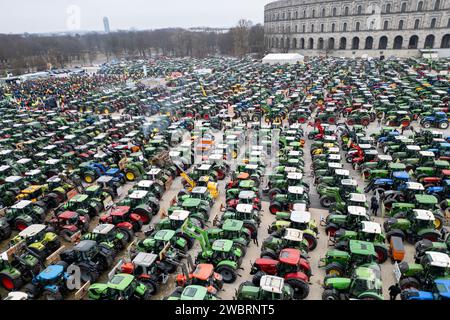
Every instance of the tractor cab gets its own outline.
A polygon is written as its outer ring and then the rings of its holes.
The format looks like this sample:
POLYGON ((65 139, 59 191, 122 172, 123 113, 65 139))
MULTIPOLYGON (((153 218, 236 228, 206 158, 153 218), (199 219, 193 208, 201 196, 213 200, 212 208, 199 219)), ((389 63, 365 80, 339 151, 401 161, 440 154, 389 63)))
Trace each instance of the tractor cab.
POLYGON ((299 186, 289 186, 288 189, 288 200, 291 201, 306 201, 305 192, 304 188, 299 186))
POLYGON ((27 171, 25 174, 25 179, 31 183, 40 184, 41 181, 43 177, 42 172, 41 170, 37 169, 32 169, 34 170, 27 171))
POLYGON ((33 242, 41 241, 44 237, 46 232, 47 226, 43 224, 34 224, 29 226, 23 230, 19 232, 19 234, 12 239, 11 240, 11 244, 13 245, 18 243, 23 240, 28 244, 35 243, 33 242))
POLYGON ((118 191, 118 187, 119 187, 112 176, 108 176, 104 175, 102 176, 101 176, 97 179, 96 183, 101 189, 105 191, 106 190, 110 191, 114 194, 111 195, 115 197, 119 196, 118 191))
POLYGON ((414 225, 414 229, 416 230, 429 229, 429 228, 434 229, 435 227, 435 217, 433 213, 431 211, 419 209, 413 209, 412 218, 413 218, 412 222, 414 225))
POLYGON ((382 283, 381 279, 377 274, 377 273, 374 269, 366 267, 359 267, 354 270, 351 276, 351 280, 350 284, 349 291, 350 296, 355 297, 359 297, 363 294, 369 294, 372 296, 382 297, 382 283))
POLYGON ((243 190, 245 191, 241 191, 238 196, 239 202, 239 204, 250 204, 252 205, 256 203, 259 203, 259 200, 255 192, 250 190, 243 190))
POLYGON ((294 172, 289 172, 287 175, 287 182, 288 186, 293 186, 302 185, 303 183, 303 175, 302 173, 294 172))
POLYGON ((176 230, 180 228, 189 217, 190 216, 190 212, 186 210, 174 210, 170 216, 169 217, 170 222, 172 229, 176 230))
POLYGON ((290 216, 290 220, 291 224, 290 225, 291 227, 300 230, 305 230, 310 228, 311 216, 310 212, 306 211, 291 211, 290 216))
POLYGON ((366 264, 369 264, 377 260, 377 255, 375 249, 374 244, 370 242, 357 240, 349 240, 349 252, 352 264, 359 266, 366 264))
POLYGON ((5 215, 10 224, 14 223, 17 229, 21 231, 25 229, 30 223, 30 221, 37 222, 43 222, 45 218, 45 210, 41 207, 35 204, 29 200, 21 200, 6 210, 6 214, 5 215))
POLYGON ((352 179, 342 178, 344 179, 340 180, 341 189, 344 193, 344 197, 345 195, 349 195, 351 193, 355 193, 357 190, 358 183, 356 180, 352 179))
POLYGON ((434 196, 433 195, 419 194, 415 194, 415 195, 413 200, 416 206, 416 208, 420 209, 429 210, 434 212, 438 203, 438 199, 434 196))
POLYGON ((130 194, 128 195, 128 199, 130 199, 130 203, 131 203, 130 207, 134 208, 143 203, 148 196, 149 196, 149 192, 145 190, 135 190, 130 194))
POLYGON ((153 253, 139 252, 136 256, 131 263, 126 263, 122 264, 121 268, 121 272, 138 276, 143 276, 143 278, 147 278, 144 276, 147 275, 154 276, 155 268, 155 262, 159 259, 158 255, 153 253))
POLYGON ((347 212, 348 214, 346 219, 349 226, 355 226, 364 221, 370 221, 370 219, 368 215, 366 207, 356 206, 348 206, 347 208, 347 212))
POLYGON ((256 216, 258 215, 253 205, 251 204, 245 204, 239 203, 236 207, 236 218, 237 216, 239 220, 251 220, 255 218, 255 214, 256 216))
POLYGON ((207 201, 210 203, 212 202, 212 198, 211 195, 206 186, 198 186, 194 188, 193 188, 190 194, 191 197, 193 198, 200 199, 206 201, 207 201))
POLYGON ((440 252, 428 251, 421 259, 420 263, 424 268, 427 272, 433 279, 440 278, 447 278, 450 271, 450 257, 448 254, 440 252))
POLYGON ((259 286, 260 288, 260 293, 259 300, 287 300, 292 299, 292 290, 287 290, 286 288, 284 279, 276 276, 265 275, 261 277, 259 286))
POLYGON ((59 226, 66 226, 77 225, 78 221, 79 223, 80 216, 79 214, 73 211, 65 211, 57 215, 56 216, 56 220, 59 226))
POLYGON ((309 269, 309 266, 304 266, 305 262, 301 255, 301 250, 288 248, 289 249, 283 249, 280 253, 279 258, 279 262, 276 267, 279 275, 284 275, 292 273, 296 273, 300 270, 305 269, 309 269))
POLYGON ((361 224, 360 231, 364 236, 364 241, 371 242, 375 242, 379 238, 382 233, 381 226, 379 223, 370 221, 362 221, 361 224))
POLYGON ((94 240, 98 243, 108 243, 113 242, 117 239, 118 233, 116 227, 112 224, 100 224, 95 227, 91 233, 91 235, 87 234, 83 236, 83 240, 88 239, 84 237, 89 237, 88 241, 89 240, 94 240))
POLYGON ((347 206, 354 206, 363 207, 367 207, 367 199, 365 195, 364 194, 356 193, 350 193, 349 197, 346 200, 347 206))
MULTIPOLYGON (((178 300, 186 300, 186 301, 190 300, 194 301, 205 300, 215 300, 214 295, 210 294, 205 286, 191 285, 185 288, 181 294, 181 295, 178 300)), ((169 297, 168 299, 170 300, 173 298, 169 297)), ((176 299, 178 298, 174 298, 172 299, 176 299)))
POLYGON ((218 262, 226 260, 234 260, 233 255, 234 257, 233 252, 235 248, 232 240, 223 239, 219 239, 219 240, 214 241, 211 247, 212 252, 212 260, 218 262))
MULTIPOLYGON (((221 236, 225 239, 230 239, 230 240, 242 238, 242 233, 246 231, 243 231, 248 229, 244 229, 244 221, 240 220, 231 219, 227 219, 222 225, 221 228, 223 232, 223 236, 221 236)), ((250 234, 248 234, 248 238, 250 238, 250 234)))
MULTIPOLYGON (((298 248, 303 241, 304 239, 303 235, 303 231, 297 229, 291 228, 286 228, 284 231, 283 240, 285 244, 284 247, 291 248, 298 248)), ((306 249, 308 246, 306 242, 306 244, 306 249)))

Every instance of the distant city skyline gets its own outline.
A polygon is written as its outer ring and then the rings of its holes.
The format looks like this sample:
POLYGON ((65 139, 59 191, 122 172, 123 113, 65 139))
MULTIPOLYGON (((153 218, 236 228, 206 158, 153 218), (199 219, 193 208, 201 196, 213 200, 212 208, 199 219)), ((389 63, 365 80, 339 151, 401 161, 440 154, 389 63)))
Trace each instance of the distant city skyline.
POLYGON ((236 25, 239 19, 245 19, 262 24, 264 20, 264 6, 273 0, 229 0, 225 1, 211 0, 168 0, 164 1, 156 0, 62 0, 18 0, 14 1, 0 1, 0 33, 40 33, 105 31, 105 26, 102 18, 107 17, 110 23, 110 31, 135 29, 139 30, 175 27, 189 28, 202 26, 217 28, 228 28, 236 25))

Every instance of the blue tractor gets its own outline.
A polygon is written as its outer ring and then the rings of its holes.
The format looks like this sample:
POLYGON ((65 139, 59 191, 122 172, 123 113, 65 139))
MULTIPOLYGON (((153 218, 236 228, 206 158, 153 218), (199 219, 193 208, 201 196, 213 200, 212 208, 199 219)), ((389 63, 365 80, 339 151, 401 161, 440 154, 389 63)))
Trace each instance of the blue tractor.
POLYGON ((109 168, 104 165, 100 163, 90 162, 87 162, 80 164, 79 169, 80 167, 81 175, 82 179, 87 183, 92 183, 96 180, 103 175, 111 176, 119 182, 124 183, 125 181, 125 177, 118 168, 109 168))
POLYGON ((38 298, 42 296, 46 300, 63 300, 64 297, 69 290, 67 286, 67 280, 69 279, 69 275, 66 271, 67 263, 61 261, 56 264, 49 266, 33 278, 32 281, 23 288, 23 291, 28 294, 29 298, 33 300, 38 298))
POLYGON ((404 300, 450 300, 450 279, 436 279, 431 292, 427 291, 420 291, 416 289, 411 289, 403 290, 401 294, 401 299, 404 300))
POLYGON ((429 128, 433 127, 438 128, 445 130, 449 127, 449 123, 447 114, 444 112, 435 112, 434 115, 424 117, 420 122, 421 126, 428 129, 429 128))

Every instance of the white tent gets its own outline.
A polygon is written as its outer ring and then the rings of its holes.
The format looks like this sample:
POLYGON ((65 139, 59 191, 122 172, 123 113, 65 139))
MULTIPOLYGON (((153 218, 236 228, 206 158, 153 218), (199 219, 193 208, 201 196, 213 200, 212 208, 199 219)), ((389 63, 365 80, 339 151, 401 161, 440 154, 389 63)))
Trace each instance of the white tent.
POLYGON ((293 53, 281 53, 279 54, 269 54, 263 58, 262 62, 265 64, 271 64, 269 65, 278 64, 295 64, 304 60, 304 56, 299 54, 293 53))

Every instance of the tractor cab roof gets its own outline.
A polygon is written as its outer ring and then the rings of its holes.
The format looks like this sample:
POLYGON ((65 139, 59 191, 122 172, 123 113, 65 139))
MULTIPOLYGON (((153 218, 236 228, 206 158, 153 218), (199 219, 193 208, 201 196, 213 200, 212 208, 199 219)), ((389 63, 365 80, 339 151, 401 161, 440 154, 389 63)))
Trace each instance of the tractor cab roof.
POLYGON ((370 150, 366 150, 364 151, 365 155, 378 155, 379 152, 377 150, 371 149, 370 150))
POLYGON ((371 255, 375 256, 376 255, 375 251, 374 244, 370 242, 355 240, 350 240, 349 244, 350 248, 350 252, 353 254, 362 255, 371 255))
POLYGON ((22 158, 21 160, 20 158, 17 162, 18 164, 25 165, 32 161, 32 159, 26 158, 22 158))
POLYGON ((152 186, 155 182, 151 180, 142 180, 138 182, 137 187, 142 188, 148 188, 152 186))
POLYGON ((289 172, 287 176, 287 179, 292 180, 302 180, 303 176, 303 174, 298 172, 289 172))
POLYGON ((334 162, 330 162, 332 163, 328 163, 328 167, 332 169, 342 169, 343 167, 344 166, 340 163, 334 162))
POLYGON ((129 196, 129 198, 135 200, 139 200, 143 199, 148 195, 148 191, 142 190, 134 190, 129 196))
POLYGON ((208 192, 208 191, 207 187, 200 186, 202 187, 196 187, 192 189, 191 193, 194 194, 198 194, 202 195, 208 192))
POLYGON ((288 156, 295 157, 302 156, 302 153, 300 151, 292 150, 290 152, 289 150, 288 156))
POLYGON ((335 172, 336 175, 339 176, 348 176, 350 175, 350 171, 348 170, 340 169, 336 169, 335 172))
POLYGON ((148 174, 146 175, 154 176, 158 175, 162 170, 163 169, 157 168, 153 168, 145 174, 148 174))
POLYGON ((19 235, 23 239, 35 236, 46 229, 47 227, 46 225, 40 224, 35 224, 28 226, 28 227, 20 232, 19 235))
POLYGON ((293 172, 297 172, 298 170, 298 168, 294 167, 285 167, 284 170, 284 172, 288 173, 293 172))
POLYGON ((328 147, 328 152, 331 153, 337 154, 340 153, 340 149, 337 147, 330 147, 329 149, 328 147))
POLYGON ((419 154, 423 157, 433 157, 434 159, 435 155, 434 152, 430 151, 420 151, 419 154))
POLYGON ((129 206, 118 206, 113 208, 110 214, 112 216, 122 216, 129 212, 130 208, 129 206))
POLYGON ((85 194, 78 194, 76 195, 69 200, 71 202, 81 203, 85 201, 89 196, 85 194))
POLYGON ((45 181, 48 183, 59 183, 63 180, 57 176, 53 176, 45 181))
POLYGON ((41 174, 41 170, 37 169, 33 169, 35 170, 31 170, 25 173, 26 176, 33 176, 41 174))
POLYGON ((65 211, 63 212, 56 217, 59 219, 64 220, 68 220, 73 218, 79 215, 78 214, 78 213, 71 211, 65 211))
POLYGON ((364 194, 354 193, 350 193, 349 200, 349 201, 361 203, 366 203, 367 201, 366 196, 364 194))
POLYGON ((358 184, 358 182, 356 180, 352 179, 344 179, 342 180, 341 181, 341 185, 346 186, 357 186, 358 184))
POLYGON ((281 294, 283 290, 284 286, 284 279, 280 277, 265 275, 263 277, 262 275, 260 282, 260 286, 261 290, 268 292, 271 292, 277 294, 281 294))
POLYGON ((56 165, 62 161, 59 159, 49 159, 45 161, 45 164, 48 165, 56 165))
POLYGON ((134 280, 135 279, 133 275, 127 274, 115 274, 108 283, 108 287, 119 291, 123 291, 127 289, 134 280))
POLYGON ((450 257, 448 254, 441 252, 428 251, 426 254, 427 257, 430 262, 431 267, 432 266, 444 268, 450 268, 450 257))
POLYGON ((415 219, 425 221, 434 221, 435 219, 434 214, 430 211, 429 210, 413 209, 413 214, 414 212, 415 219))
POLYGON ((393 174, 392 174, 395 179, 404 180, 404 181, 408 181, 410 177, 409 174, 405 171, 395 171, 397 172, 393 172, 393 174))
POLYGON ((421 149, 421 147, 417 145, 407 145, 406 148, 408 151, 420 151, 421 149))
POLYGON ((110 224, 99 224, 93 229, 92 233, 96 234, 105 235, 111 232, 115 227, 114 225, 110 224))
POLYGON ((438 202, 438 200, 435 196, 431 195, 416 194, 415 197, 416 202, 419 204, 425 204, 430 205, 437 204, 438 202))
POLYGON ((378 158, 381 161, 391 161, 393 160, 392 156, 388 155, 380 154, 379 153, 378 158))
POLYGON ((3 165, 1 166, 0 167, 0 173, 4 172, 12 167, 8 165, 3 165))
POLYGON ((279 259, 280 262, 285 264, 292 265, 297 265, 299 261, 301 256, 301 252, 299 250, 295 249, 289 249, 284 249, 280 252, 279 259))
POLYGON ((244 222, 240 220, 228 219, 227 219, 222 226, 222 229, 228 231, 238 231, 242 230, 243 226, 244 226, 244 222))
POLYGON ((347 210, 349 215, 359 216, 363 216, 367 215, 367 209, 365 207, 357 206, 348 206, 347 210))
POLYGON ((238 204, 236 207, 236 211, 242 213, 251 213, 253 210, 253 206, 250 204, 238 204))
POLYGON ((61 265, 50 265, 37 275, 37 281, 50 281, 56 279, 61 276, 61 275, 64 271, 64 267, 61 265))
POLYGON ((367 150, 372 148, 373 146, 370 144, 360 144, 359 147, 364 150, 367 150))
POLYGON ((15 183, 23 179, 21 176, 10 176, 6 178, 5 177, 5 182, 8 183, 15 183))
POLYGON ((252 199, 256 197, 256 193, 254 191, 248 190, 243 190, 245 191, 240 191, 238 198, 241 199, 252 199))
POLYGON ((293 194, 300 195, 304 194, 304 188, 299 186, 289 186, 288 189, 288 193, 293 194))
POLYGON ((424 186, 420 183, 414 182, 407 182, 406 185, 406 187, 408 190, 421 191, 425 190, 424 186))
POLYGON ((141 252, 140 251, 134 259, 133 259, 132 263, 137 266, 141 266, 145 268, 147 268, 154 264, 154 262, 158 259, 158 255, 150 253, 141 252))
POLYGON ((328 160, 336 161, 340 161, 341 159, 341 155, 337 154, 329 154, 328 156, 328 160))
POLYGON ((381 234, 381 226, 379 223, 370 221, 363 221, 361 231, 365 233, 372 234, 381 234))
POLYGON ((58 147, 55 145, 47 145, 49 146, 45 146, 43 149, 43 150, 48 151, 54 150, 54 149, 58 147))
POLYGON ((169 216, 170 220, 179 221, 184 221, 189 217, 190 213, 189 211, 185 210, 174 210, 172 214, 169 216))
POLYGON ((97 179, 97 183, 108 183, 110 182, 115 178, 111 176, 106 176, 104 175, 97 179))
POLYGON ((22 200, 20 201, 12 206, 11 205, 11 209, 16 209, 21 210, 32 204, 32 201, 26 200, 22 200))
POLYGON ((180 299, 183 300, 204 300, 207 295, 208 292, 206 287, 197 285, 190 285, 185 288, 182 293, 180 299))
POLYGON ((161 230, 156 233, 155 233, 153 237, 155 240, 162 241, 169 241, 175 236, 176 232, 173 230, 161 230))
POLYGON ((296 242, 300 242, 303 241, 303 231, 297 229, 287 228, 285 230, 285 235, 284 233, 283 239, 290 241, 296 242))
POLYGON ((198 264, 192 274, 193 277, 201 281, 205 281, 207 280, 213 275, 214 271, 214 266, 211 264, 198 264))
POLYGON ((211 169, 212 165, 210 164, 203 164, 199 166, 197 170, 202 171, 209 171, 211 169))
POLYGON ((311 215, 310 212, 306 211, 292 211, 290 215, 290 220, 293 222, 303 224, 309 223, 311 219, 311 215))
POLYGON ((231 240, 220 239, 213 242, 212 247, 211 247, 213 251, 228 252, 230 252, 232 248, 233 244, 233 241, 231 240))

